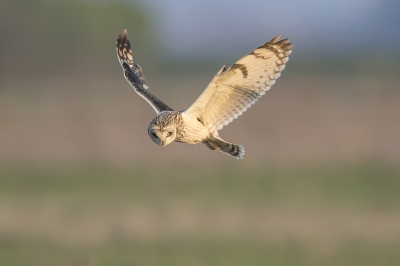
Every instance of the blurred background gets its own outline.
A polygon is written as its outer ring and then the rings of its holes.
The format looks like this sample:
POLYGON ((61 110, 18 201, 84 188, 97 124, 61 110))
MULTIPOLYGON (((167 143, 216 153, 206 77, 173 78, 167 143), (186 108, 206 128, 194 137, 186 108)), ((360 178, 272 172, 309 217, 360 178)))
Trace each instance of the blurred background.
POLYGON ((0 9, 0 265, 73 265, 77 266, 118 265, 400 265, 400 80, 399 76, 400 64, 400 2, 388 0, 319 1, 315 0, 249 1, 157 1, 1 0, 0 9), (147 135, 147 125, 156 114, 125 82, 115 52, 115 42, 118 35, 127 27, 135 59, 142 67, 151 91, 176 110, 183 110, 193 102, 223 65, 230 65, 247 53, 279 34, 290 38, 294 45, 290 61, 278 82, 260 101, 219 134, 228 141, 244 145, 247 153, 243 160, 236 160, 221 153, 209 151, 204 145, 186 145, 175 143, 163 148, 154 144, 147 135))

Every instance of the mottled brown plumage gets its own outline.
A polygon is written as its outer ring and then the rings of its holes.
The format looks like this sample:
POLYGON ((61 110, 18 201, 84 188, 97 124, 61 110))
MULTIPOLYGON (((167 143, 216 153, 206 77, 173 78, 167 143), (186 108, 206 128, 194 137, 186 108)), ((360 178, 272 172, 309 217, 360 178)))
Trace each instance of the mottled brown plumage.
POLYGON ((195 102, 186 111, 175 111, 149 92, 140 66, 133 61, 132 53, 126 29, 117 38, 117 55, 124 72, 124 76, 138 94, 148 102, 158 114, 150 123, 148 129, 149 136, 156 144, 164 146, 174 141, 192 144, 203 143, 212 150, 218 150, 239 159, 243 158, 244 152, 243 146, 229 143, 220 138, 218 132, 224 126, 230 123, 244 112, 275 84, 286 64, 291 51, 292 44, 286 39, 279 41, 280 35, 251 52, 239 60, 233 65, 227 69, 223 67, 215 76, 209 85, 195 102))

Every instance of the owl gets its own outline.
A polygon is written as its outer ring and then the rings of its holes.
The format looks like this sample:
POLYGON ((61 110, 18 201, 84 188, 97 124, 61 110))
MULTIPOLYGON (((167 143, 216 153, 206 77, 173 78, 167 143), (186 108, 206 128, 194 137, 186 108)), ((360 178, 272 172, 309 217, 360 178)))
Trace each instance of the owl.
POLYGON ((174 141, 191 144, 204 143, 210 150, 217 150, 238 159, 242 159, 245 152, 243 146, 225 141, 218 135, 220 130, 242 114, 274 85, 288 61, 292 45, 287 38, 279 41, 280 36, 278 36, 244 56, 234 64, 228 68, 224 66, 220 69, 200 96, 189 108, 183 111, 175 111, 159 99, 149 92, 141 67, 134 62, 130 43, 127 37, 127 30, 123 30, 117 40, 117 55, 125 78, 139 96, 146 100, 158 115, 150 123, 148 127, 148 134, 153 142, 163 147, 174 141))

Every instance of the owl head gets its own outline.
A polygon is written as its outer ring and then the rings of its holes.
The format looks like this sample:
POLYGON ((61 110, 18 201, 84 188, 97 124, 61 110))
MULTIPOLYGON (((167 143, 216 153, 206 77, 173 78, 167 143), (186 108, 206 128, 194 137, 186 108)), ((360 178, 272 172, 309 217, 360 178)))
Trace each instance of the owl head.
POLYGON ((175 140, 176 136, 176 125, 172 122, 174 121, 170 121, 167 119, 162 119, 162 117, 158 116, 150 122, 148 129, 148 133, 153 142, 161 146, 165 146, 169 144, 175 140))

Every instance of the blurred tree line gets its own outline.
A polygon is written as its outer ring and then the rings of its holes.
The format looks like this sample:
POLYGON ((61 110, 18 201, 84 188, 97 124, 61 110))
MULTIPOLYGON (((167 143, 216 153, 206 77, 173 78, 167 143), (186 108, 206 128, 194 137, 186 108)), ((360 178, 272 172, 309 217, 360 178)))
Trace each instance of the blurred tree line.
MULTIPOLYGON (((145 70, 145 75, 155 70, 159 75, 174 76, 177 72, 181 76, 205 74, 210 78, 218 71, 223 64, 233 64, 243 53, 236 53, 228 58, 216 56, 200 56, 194 52, 191 56, 182 56, 170 55, 163 49, 162 44, 153 33, 157 22, 150 13, 135 2, 120 0, 109 1, 67 0, 0 0, 0 78, 17 78, 32 77, 91 75, 96 77, 107 75, 121 74, 115 54, 115 42, 118 35, 123 29, 127 28, 129 32, 129 38, 134 48, 134 58, 145 70)), ((396 77, 400 66, 400 60, 397 54, 389 51, 390 57, 380 52, 372 52, 352 53, 345 53, 335 50, 314 54, 295 47, 302 47, 294 40, 295 46, 289 69, 284 72, 290 71, 302 75, 332 75, 343 76, 347 75, 370 76, 374 75, 396 77)))
MULTIPOLYGON (((128 27, 130 34, 131 42, 137 47, 149 42, 147 38, 151 38, 148 33, 150 27, 145 15, 136 5, 120 1, 102 2, 75 0, 70 1, 22 0, 1 0, 0 8, 0 77, 23 78, 27 76, 89 74, 103 75, 112 69, 116 70, 115 44, 116 39, 120 31, 128 27)), ((146 50, 145 46, 140 48, 141 52, 146 50)))

